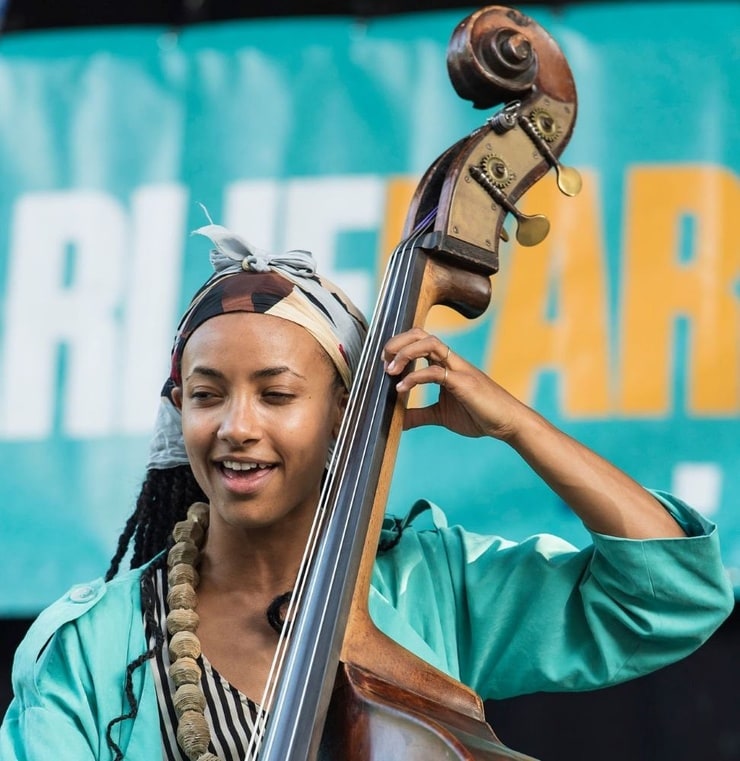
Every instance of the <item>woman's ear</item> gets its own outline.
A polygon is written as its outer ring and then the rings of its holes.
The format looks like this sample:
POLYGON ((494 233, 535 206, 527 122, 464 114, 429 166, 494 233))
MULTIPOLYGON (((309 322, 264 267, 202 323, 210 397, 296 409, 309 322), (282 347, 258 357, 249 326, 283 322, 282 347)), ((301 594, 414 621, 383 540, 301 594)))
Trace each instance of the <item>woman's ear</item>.
POLYGON ((182 411, 182 389, 180 386, 176 386, 171 389, 170 397, 174 405, 178 410, 182 411))
POLYGON ((342 420, 345 412, 349 395, 347 389, 342 386, 337 396, 337 412, 334 426, 332 430, 332 436, 335 441, 337 438, 342 420))

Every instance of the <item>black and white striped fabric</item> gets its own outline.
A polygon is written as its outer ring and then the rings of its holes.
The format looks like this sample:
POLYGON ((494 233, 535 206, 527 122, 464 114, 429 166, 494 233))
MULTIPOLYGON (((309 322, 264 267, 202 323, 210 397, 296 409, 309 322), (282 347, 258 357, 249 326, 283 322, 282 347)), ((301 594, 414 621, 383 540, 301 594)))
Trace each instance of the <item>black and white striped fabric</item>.
MULTIPOLYGON (((222 678, 204 656, 197 660, 202 671, 201 687, 206 700, 205 716, 211 729, 211 742, 210 751, 223 761, 245 761, 250 739, 254 733, 259 711, 257 705, 222 678)), ((173 702, 174 687, 168 675, 170 661, 167 647, 165 645, 150 662, 155 680, 162 738, 164 761, 189 761, 176 742, 177 718, 173 702)), ((167 609, 166 602, 166 569, 160 567, 154 575, 155 620, 167 639, 166 622, 167 609)), ((153 645, 155 639, 151 636, 149 644, 153 645)))

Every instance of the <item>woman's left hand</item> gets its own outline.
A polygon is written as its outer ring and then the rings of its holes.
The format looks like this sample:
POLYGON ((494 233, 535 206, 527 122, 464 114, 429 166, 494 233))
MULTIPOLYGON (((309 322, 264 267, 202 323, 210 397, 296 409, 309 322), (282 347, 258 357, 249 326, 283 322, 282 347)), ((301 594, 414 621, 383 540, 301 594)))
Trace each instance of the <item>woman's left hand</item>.
POLYGON ((399 376, 410 366, 408 372, 395 386, 400 393, 405 393, 420 385, 435 383, 441 387, 438 402, 426 407, 408 409, 404 421, 404 428, 408 429, 424 425, 441 425, 459 434, 471 437, 491 436, 505 441, 515 434, 520 418, 530 410, 479 369, 455 353, 438 338, 419 328, 414 328, 389 339, 382 354, 388 376, 399 376), (427 366, 414 367, 414 362, 419 359, 426 360, 427 366))

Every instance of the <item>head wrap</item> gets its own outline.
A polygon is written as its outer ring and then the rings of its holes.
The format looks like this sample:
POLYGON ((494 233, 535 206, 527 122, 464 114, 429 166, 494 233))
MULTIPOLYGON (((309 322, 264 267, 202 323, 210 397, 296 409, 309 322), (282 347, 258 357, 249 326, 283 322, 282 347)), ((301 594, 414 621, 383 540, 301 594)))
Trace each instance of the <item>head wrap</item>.
POLYGON ((180 413, 172 401, 171 390, 181 384, 180 363, 187 340, 199 326, 212 317, 230 312, 249 312, 273 315, 301 325, 317 340, 333 362, 345 386, 349 388, 358 364, 367 327, 364 317, 338 287, 316 274, 314 258, 309 251, 295 250, 275 255, 259 250, 222 226, 212 223, 193 231, 210 239, 215 247, 209 256, 215 272, 195 295, 180 321, 173 345, 170 376, 165 384, 151 442, 147 468, 165 469, 188 463, 183 440, 180 413))

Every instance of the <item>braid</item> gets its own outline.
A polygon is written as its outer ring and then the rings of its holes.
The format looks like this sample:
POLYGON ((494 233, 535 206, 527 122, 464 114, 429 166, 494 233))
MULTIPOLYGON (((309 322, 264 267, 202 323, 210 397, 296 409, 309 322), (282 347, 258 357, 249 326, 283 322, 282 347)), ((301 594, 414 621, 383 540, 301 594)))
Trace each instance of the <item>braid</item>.
POLYGON ((124 755, 119 745, 113 740, 112 731, 115 725, 123 721, 135 719, 140 708, 133 689, 133 672, 161 650, 164 644, 164 635, 154 618, 154 607, 156 603, 156 594, 154 588, 154 577, 157 572, 166 562, 166 557, 162 556, 153 563, 143 572, 140 582, 142 607, 145 619, 147 636, 154 638, 154 644, 143 653, 127 665, 124 690, 130 711, 120 715, 109 722, 106 729, 106 741, 109 748, 114 753, 114 761, 122 761, 124 755))
POLYGON ((188 507, 195 501, 208 501, 197 483, 188 464, 166 469, 150 469, 143 483, 134 512, 129 518, 118 541, 118 545, 105 578, 110 581, 118 572, 121 562, 133 541, 130 568, 136 568, 146 563, 165 548, 175 523, 184 519, 188 507))
POLYGON ((119 537, 116 551, 112 559, 108 570, 105 576, 105 582, 109 581, 115 576, 119 569, 121 561, 126 553, 129 544, 138 522, 141 511, 139 504, 137 502, 137 506, 133 514, 128 518, 123 531, 119 537))

